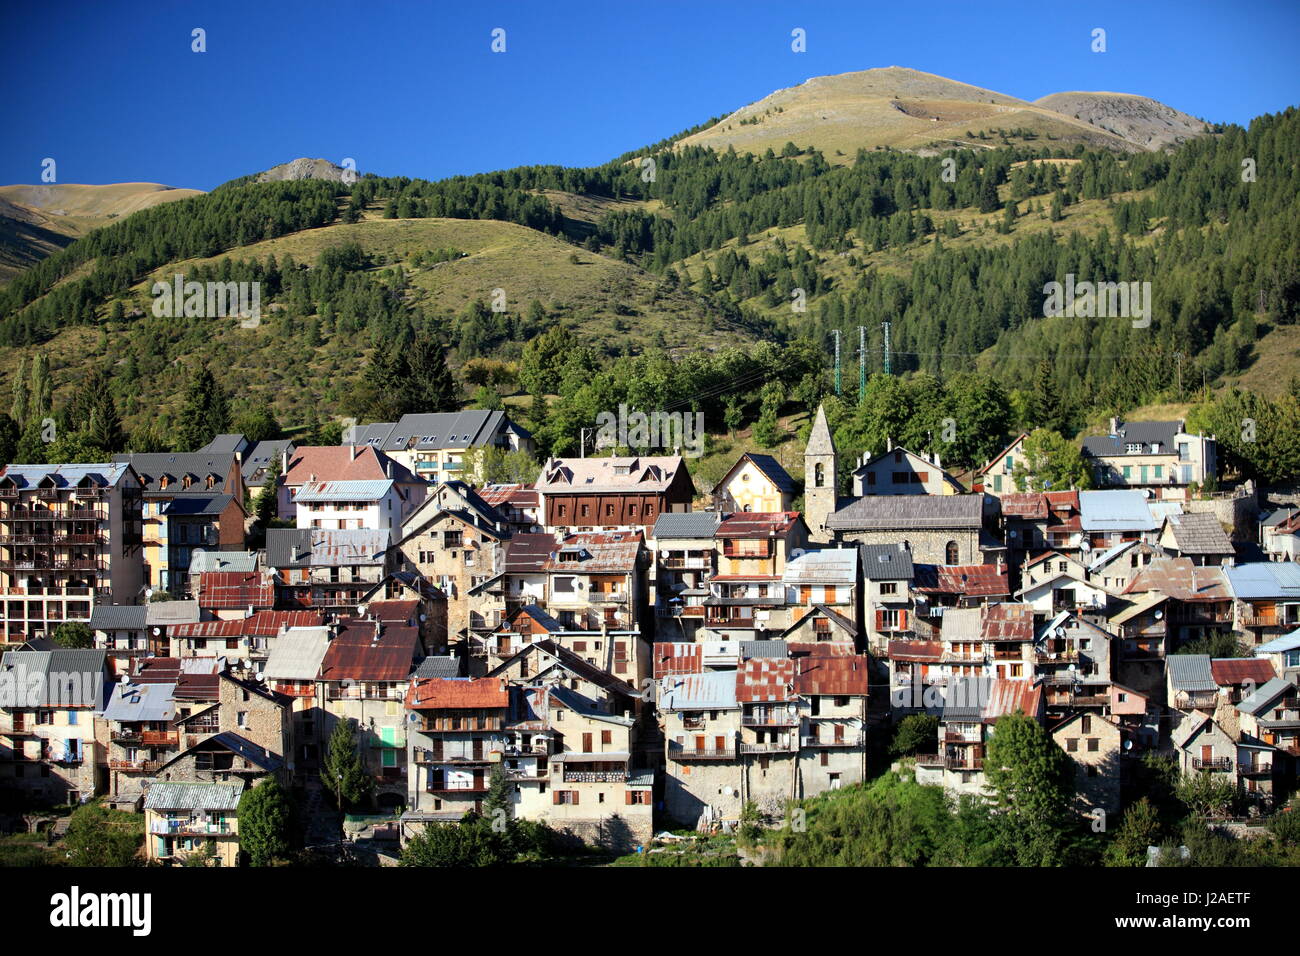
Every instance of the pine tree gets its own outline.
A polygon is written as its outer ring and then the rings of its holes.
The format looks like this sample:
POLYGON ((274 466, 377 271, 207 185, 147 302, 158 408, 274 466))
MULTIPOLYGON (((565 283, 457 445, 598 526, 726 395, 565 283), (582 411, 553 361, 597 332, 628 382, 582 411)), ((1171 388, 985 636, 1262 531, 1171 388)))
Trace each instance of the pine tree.
POLYGON ((177 447, 183 451, 195 451, 229 428, 229 398, 204 362, 196 371, 186 391, 181 413, 181 420, 177 430, 177 447))
POLYGON ((358 749, 355 722, 349 718, 338 718, 330 738, 322 777, 323 781, 333 794, 340 809, 350 805, 356 805, 369 797, 372 784, 364 769, 358 749))
POLYGON ((409 397, 409 406, 405 411, 425 413, 453 411, 459 408, 458 386, 446 362, 445 351, 435 338, 426 334, 417 338, 411 350, 408 363, 409 379, 404 390, 409 397))

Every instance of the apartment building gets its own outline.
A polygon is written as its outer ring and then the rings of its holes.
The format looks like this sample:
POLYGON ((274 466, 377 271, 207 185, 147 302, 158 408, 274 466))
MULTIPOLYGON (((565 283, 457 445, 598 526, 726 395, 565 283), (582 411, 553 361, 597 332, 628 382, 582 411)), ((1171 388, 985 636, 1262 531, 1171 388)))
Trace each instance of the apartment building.
POLYGON ((1214 437, 1187 433, 1184 421, 1158 421, 1124 422, 1112 417, 1108 435, 1084 438, 1082 449, 1085 461, 1092 469, 1097 488, 1112 486, 1149 490, 1155 498, 1185 499, 1189 485, 1202 485, 1217 473, 1217 443, 1214 437))
POLYGON ((662 513, 690 511, 694 495, 694 487, 682 456, 634 456, 591 458, 552 458, 545 463, 535 484, 546 529, 559 533, 605 530, 650 530, 662 513))
POLYGON ((131 604, 140 599, 146 583, 143 550, 141 477, 127 464, 100 463, 69 465, 8 465, 0 476, 0 588, 3 592, 0 620, 4 629, 3 642, 14 643, 51 635, 56 627, 69 620, 88 624, 96 604, 131 604))

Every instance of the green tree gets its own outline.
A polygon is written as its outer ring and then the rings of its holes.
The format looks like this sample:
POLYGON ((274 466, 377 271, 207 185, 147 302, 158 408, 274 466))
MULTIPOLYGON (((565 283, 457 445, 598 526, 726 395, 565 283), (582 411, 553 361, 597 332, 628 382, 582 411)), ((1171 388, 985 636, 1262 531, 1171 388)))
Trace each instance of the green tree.
POLYGON ((16 421, 8 414, 0 413, 0 465, 8 464, 16 462, 16 454, 21 431, 16 421))
POLYGON ((289 856, 293 845, 294 818, 293 809, 289 796, 275 777, 270 777, 243 793, 239 802, 237 814, 241 852, 246 854, 250 865, 256 867, 268 866, 289 856))
POLYGON ((184 451, 194 451, 206 444, 217 435, 228 431, 230 420, 228 395, 216 380, 206 363, 202 363, 195 370, 186 389, 182 404, 181 415, 176 437, 177 448, 184 451))
POLYGON ((1184 772, 1178 782, 1175 792, 1178 800, 1193 814, 1199 816, 1230 816, 1237 799, 1237 792, 1230 778, 1210 770, 1184 772))
POLYGON ((508 822, 513 816, 512 802, 510 798, 511 787, 502 763, 494 764, 489 776, 488 790, 484 800, 484 815, 491 825, 495 826, 500 822, 508 822))
POLYGON ((349 718, 338 718, 329 740, 323 775, 323 781, 333 794, 340 809, 357 805, 369 798, 372 788, 372 781, 366 773, 359 753, 355 722, 349 718))
POLYGON ((472 813, 459 823, 430 824, 409 840, 401 855, 400 865, 408 867, 441 867, 456 868, 501 866, 512 859, 505 833, 494 831, 487 820, 472 813))
POLYGON ((1124 810, 1122 820, 1113 840, 1107 849, 1105 857, 1107 865, 1121 867, 1135 867, 1145 865, 1147 858, 1147 847, 1160 844, 1161 828, 1158 811, 1148 798, 1144 797, 1130 805, 1124 810))
POLYGON ((141 846, 141 840, 138 834, 117 820, 109 810, 97 803, 86 803, 72 812, 64 841, 69 853, 69 864, 76 867, 124 867, 134 865, 137 853, 141 846))
POLYGON ((62 623, 56 626, 52 633, 52 639, 54 643, 63 648, 74 649, 88 649, 94 647, 94 636, 89 626, 82 622, 71 621, 62 623))
POLYGON ((995 807, 1008 823, 1006 835, 1014 840, 1014 850, 1021 865, 1058 865, 1065 861, 1070 824, 1069 809, 1074 796, 1074 769, 1069 758, 1037 721, 1020 712, 1000 717, 997 721, 987 748, 985 775, 995 807))
POLYGON ((255 502, 255 513, 257 522, 264 528, 269 527, 270 523, 277 515, 278 480, 280 476, 281 464, 279 456, 275 456, 267 469, 267 476, 255 502))
POLYGON ((921 713, 907 716, 899 724, 890 751, 897 756, 909 756, 918 753, 936 753, 939 722, 937 716, 921 713))
POLYGON ((1039 427, 1025 438, 1013 467, 1012 476, 1021 492, 1034 491, 1086 489, 1091 487, 1091 475, 1079 448, 1054 431, 1039 427))
POLYGON ((250 442, 255 444, 262 441, 275 440, 282 437, 282 430, 271 405, 268 401, 239 416, 235 423, 235 430, 243 435, 250 442))

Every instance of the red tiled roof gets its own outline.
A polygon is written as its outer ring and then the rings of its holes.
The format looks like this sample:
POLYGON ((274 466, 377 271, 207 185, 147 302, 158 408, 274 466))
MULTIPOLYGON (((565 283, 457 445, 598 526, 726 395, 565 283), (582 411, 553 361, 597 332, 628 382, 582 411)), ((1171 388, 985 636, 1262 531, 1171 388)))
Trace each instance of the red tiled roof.
POLYGON ((349 619, 340 622, 340 632, 329 644, 321 665, 321 679, 327 681, 353 680, 362 681, 401 681, 408 677, 413 667, 413 661, 418 645, 418 633, 416 628, 397 624, 378 625, 374 622, 349 619))
POLYGON ((324 624, 324 618, 320 613, 312 611, 283 611, 261 610, 244 619, 209 621, 173 625, 169 630, 169 635, 177 637, 233 637, 254 635, 263 636, 274 636, 284 627, 316 627, 324 624))
POLYGON ((1251 681, 1260 686, 1277 676, 1270 661, 1263 658, 1251 658, 1249 659, 1212 659, 1210 663, 1211 671, 1215 683, 1221 686, 1236 685, 1251 681))
POLYGON ((937 663, 941 660, 943 652, 943 643, 938 641, 902 640, 890 640, 887 646, 887 656, 892 660, 928 663, 937 663))
MULTIPOLYGON (((284 484, 291 487, 301 486, 311 481, 321 482, 351 480, 384 480, 390 477, 386 472, 386 463, 391 460, 370 446, 299 446, 290 457, 289 466, 284 478, 284 484)), ((410 480, 404 467, 394 461, 394 480, 410 480)))
POLYGON ((275 604, 274 577, 260 572, 205 572, 198 575, 197 601, 200 607, 206 609, 234 609, 251 607, 270 608, 275 604))
POLYGON ((406 706, 413 709, 506 709, 509 704, 509 692, 505 679, 485 677, 474 679, 422 679, 414 681, 406 694, 406 706))
POLYGON ((807 658, 796 661, 797 671, 795 679, 795 689, 797 693, 828 696, 867 696, 869 681, 868 658, 856 655, 851 657, 833 657, 807 658))
POLYGON ((793 686, 796 670, 796 662, 789 658, 756 658, 743 661, 737 671, 736 696, 739 703, 789 701, 793 695, 793 686))
POLYGON ((655 643, 653 647, 653 675, 656 679, 670 675, 703 673, 702 654, 702 645, 689 643, 668 643, 655 643))

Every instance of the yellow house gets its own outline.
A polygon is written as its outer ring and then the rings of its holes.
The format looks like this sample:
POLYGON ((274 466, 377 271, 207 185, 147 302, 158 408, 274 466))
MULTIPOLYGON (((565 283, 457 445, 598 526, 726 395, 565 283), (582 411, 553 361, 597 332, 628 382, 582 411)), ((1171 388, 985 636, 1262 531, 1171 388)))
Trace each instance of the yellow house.
POLYGON ((189 855, 210 848, 213 852, 213 865, 231 867, 238 865, 239 848, 237 808, 244 789, 243 781, 231 783, 155 782, 149 788, 145 798, 146 830, 146 852, 148 861, 165 864, 181 863, 189 855))
POLYGON ((792 510, 795 493, 795 484, 790 476, 773 456, 747 453, 739 459, 719 482, 714 491, 716 507, 720 512, 784 512, 792 510))
POLYGON ((876 456, 864 455, 853 475, 854 495, 951 495, 964 493, 962 486, 942 469, 938 454, 917 455, 901 447, 893 447, 891 442, 891 447, 885 452, 876 456))

